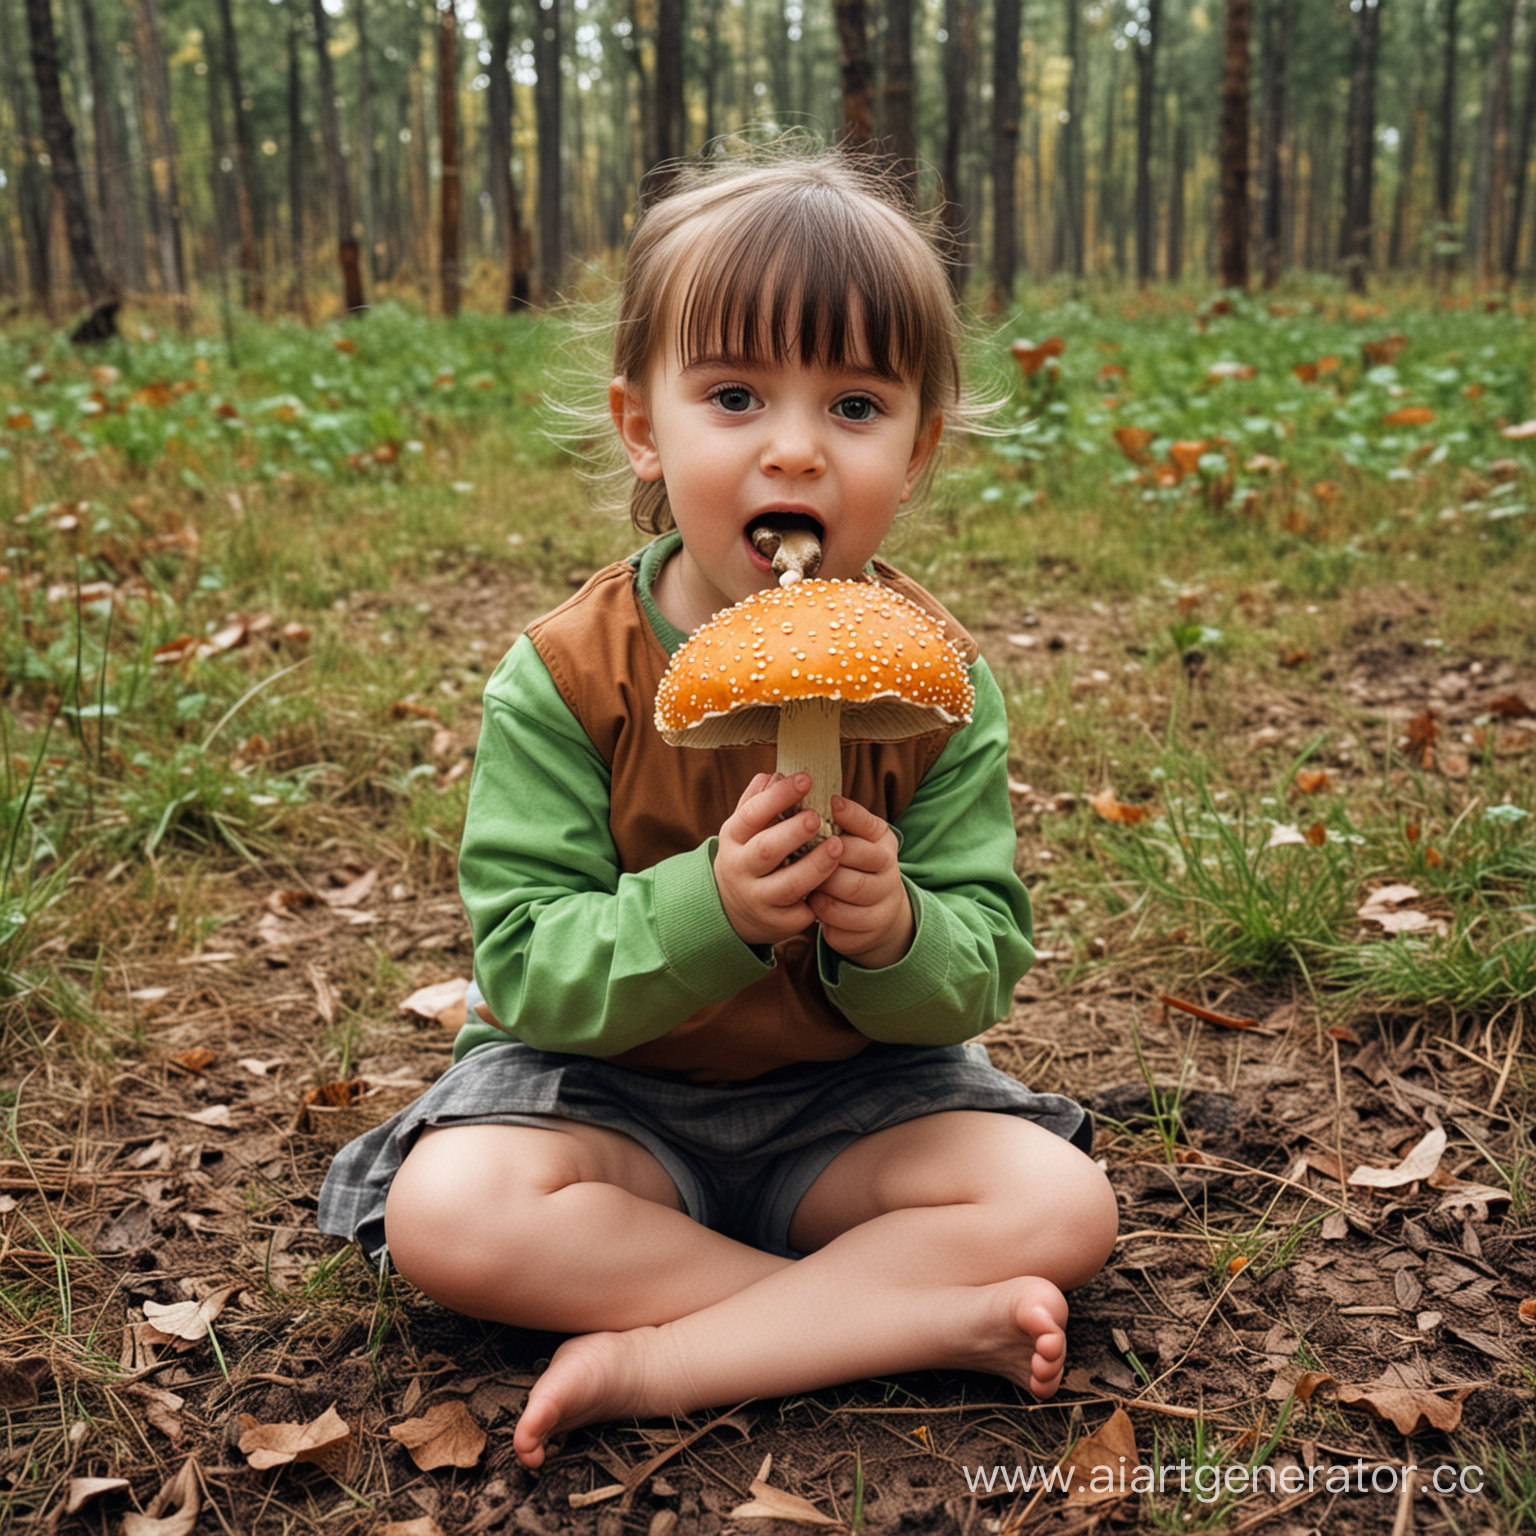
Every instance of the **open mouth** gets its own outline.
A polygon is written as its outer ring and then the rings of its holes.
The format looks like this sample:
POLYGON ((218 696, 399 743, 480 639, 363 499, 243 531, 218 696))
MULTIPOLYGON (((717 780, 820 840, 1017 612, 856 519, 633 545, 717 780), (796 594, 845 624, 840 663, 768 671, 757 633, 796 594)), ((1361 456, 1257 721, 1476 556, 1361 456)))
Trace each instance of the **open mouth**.
POLYGON ((820 540, 824 538, 823 528, 819 520, 809 514, 787 511, 770 511, 755 517, 747 527, 748 538, 755 540, 759 529, 765 529, 781 534, 787 531, 796 531, 808 533, 820 540))
POLYGON ((748 540, 759 557, 768 562, 782 585, 789 585, 802 578, 814 576, 821 566, 823 554, 822 545, 824 534, 819 520, 808 514, 783 510, 771 510, 753 519, 747 529, 748 540))

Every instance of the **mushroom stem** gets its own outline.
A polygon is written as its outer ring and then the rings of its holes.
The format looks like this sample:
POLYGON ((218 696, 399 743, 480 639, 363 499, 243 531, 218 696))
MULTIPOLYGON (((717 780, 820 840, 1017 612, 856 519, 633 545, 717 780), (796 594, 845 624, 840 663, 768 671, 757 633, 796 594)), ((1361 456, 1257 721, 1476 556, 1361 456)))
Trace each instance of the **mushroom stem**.
POLYGON ((830 698, 808 698, 784 702, 780 708, 777 741, 777 772, 786 777, 801 771, 811 773, 812 787, 803 804, 819 813, 821 830, 806 845, 809 849, 837 831, 831 813, 831 796, 842 793, 842 766, 840 720, 842 700, 830 698))

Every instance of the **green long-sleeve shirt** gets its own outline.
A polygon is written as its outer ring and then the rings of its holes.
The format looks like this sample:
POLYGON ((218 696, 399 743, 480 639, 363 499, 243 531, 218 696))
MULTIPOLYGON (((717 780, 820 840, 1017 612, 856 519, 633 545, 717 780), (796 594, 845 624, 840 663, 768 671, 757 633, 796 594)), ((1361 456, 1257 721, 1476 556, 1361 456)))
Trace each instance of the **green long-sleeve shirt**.
MULTIPOLYGON (((489 682, 460 863, 460 884, 474 933, 476 982, 506 1032, 543 1049, 610 1058, 666 1034, 703 1007, 731 999, 773 970, 774 951, 745 944, 731 929, 715 888, 712 865, 718 825, 697 827, 691 848, 642 869, 624 869, 608 826, 611 770, 571 711, 536 648, 525 635, 514 645, 489 682)), ((1007 788, 1007 729, 1001 694, 983 661, 970 667, 976 700, 972 722, 952 735, 895 825, 917 930, 904 958, 876 971, 843 959, 817 937, 817 972, 828 999, 855 1030, 874 1041, 945 1045, 971 1038, 1008 1013, 1013 985, 1033 959, 1029 897, 1013 871, 1015 837, 1007 788)), ((684 640, 649 600, 655 573, 676 544, 675 535, 646 548, 638 562, 642 614, 669 655, 684 640)), ((505 1032, 473 1018, 456 1039, 455 1059, 505 1032)), ((687 820, 689 806, 670 811, 687 820)))

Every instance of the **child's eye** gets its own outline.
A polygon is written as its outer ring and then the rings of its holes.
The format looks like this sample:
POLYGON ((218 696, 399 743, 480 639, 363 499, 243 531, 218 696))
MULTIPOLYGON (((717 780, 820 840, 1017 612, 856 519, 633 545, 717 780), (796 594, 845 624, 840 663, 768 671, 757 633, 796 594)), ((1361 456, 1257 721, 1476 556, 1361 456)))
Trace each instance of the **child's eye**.
POLYGON ((751 409, 754 403, 754 397, 749 389, 744 386, 734 385, 726 385, 714 391, 710 397, 711 401, 727 412, 740 413, 751 409))
POLYGON ((859 423, 873 421, 880 413, 880 407, 876 401, 866 396, 852 396, 839 401, 833 409, 847 421, 859 423))

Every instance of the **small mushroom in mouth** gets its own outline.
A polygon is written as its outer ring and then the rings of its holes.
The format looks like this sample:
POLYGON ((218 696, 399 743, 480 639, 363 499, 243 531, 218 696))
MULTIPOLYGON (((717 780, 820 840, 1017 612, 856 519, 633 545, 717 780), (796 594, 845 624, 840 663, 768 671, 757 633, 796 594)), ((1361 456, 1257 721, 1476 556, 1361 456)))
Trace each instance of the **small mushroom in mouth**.
POLYGON ((814 577, 820 568, 822 560, 821 540, 816 532, 798 523, 792 524, 763 521, 752 527, 750 534, 753 545, 764 557, 771 560, 774 572, 778 574, 780 586, 787 587, 804 578, 814 577))

